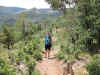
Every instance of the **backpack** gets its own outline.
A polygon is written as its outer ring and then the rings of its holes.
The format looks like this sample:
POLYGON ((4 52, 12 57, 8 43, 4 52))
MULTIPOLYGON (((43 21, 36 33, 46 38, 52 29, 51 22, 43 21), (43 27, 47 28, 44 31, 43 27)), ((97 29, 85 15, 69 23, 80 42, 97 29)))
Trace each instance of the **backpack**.
POLYGON ((50 36, 46 36, 45 39, 45 43, 46 45, 50 45, 51 41, 50 40, 50 36))

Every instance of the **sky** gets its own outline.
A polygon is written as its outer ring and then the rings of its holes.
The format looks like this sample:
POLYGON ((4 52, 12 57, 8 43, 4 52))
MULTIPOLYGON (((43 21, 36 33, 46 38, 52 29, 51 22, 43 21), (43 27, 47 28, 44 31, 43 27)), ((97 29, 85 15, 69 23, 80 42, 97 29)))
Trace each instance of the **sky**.
POLYGON ((50 5, 45 2, 45 0, 0 0, 0 6, 4 6, 15 7, 20 7, 29 9, 34 8, 39 8, 37 9, 44 8, 50 8, 50 5))

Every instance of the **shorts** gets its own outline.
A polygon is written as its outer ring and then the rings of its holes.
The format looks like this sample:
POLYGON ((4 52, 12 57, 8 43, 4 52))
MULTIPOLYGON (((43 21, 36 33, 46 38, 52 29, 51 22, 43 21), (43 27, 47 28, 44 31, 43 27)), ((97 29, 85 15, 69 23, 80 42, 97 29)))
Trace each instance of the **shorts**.
POLYGON ((51 44, 49 45, 45 45, 45 50, 51 50, 51 44))

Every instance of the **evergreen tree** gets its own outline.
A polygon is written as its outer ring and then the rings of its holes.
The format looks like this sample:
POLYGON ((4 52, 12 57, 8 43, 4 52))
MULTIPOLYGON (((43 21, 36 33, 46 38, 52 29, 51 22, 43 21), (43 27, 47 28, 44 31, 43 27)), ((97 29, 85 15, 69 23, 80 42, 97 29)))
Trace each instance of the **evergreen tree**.
POLYGON ((13 31, 10 29, 6 27, 3 27, 3 30, 1 36, 0 40, 1 38, 1 43, 3 43, 9 50, 11 45, 12 46, 13 46, 15 41, 14 38, 13 31))
POLYGON ((28 24, 29 26, 27 19, 27 17, 25 13, 21 13, 17 20, 16 27, 17 30, 16 31, 21 33, 21 35, 18 35, 24 38, 27 34, 28 32, 28 24))

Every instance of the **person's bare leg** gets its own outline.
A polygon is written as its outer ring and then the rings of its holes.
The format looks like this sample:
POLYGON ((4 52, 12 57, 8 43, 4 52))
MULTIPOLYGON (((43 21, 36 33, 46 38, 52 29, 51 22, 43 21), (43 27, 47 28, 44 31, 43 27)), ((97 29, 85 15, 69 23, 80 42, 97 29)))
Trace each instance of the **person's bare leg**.
POLYGON ((45 56, 47 59, 47 50, 45 50, 45 56))
POLYGON ((48 49, 47 51, 47 59, 48 57, 48 49))
POLYGON ((48 59, 50 56, 50 51, 52 50, 48 50, 48 59))

